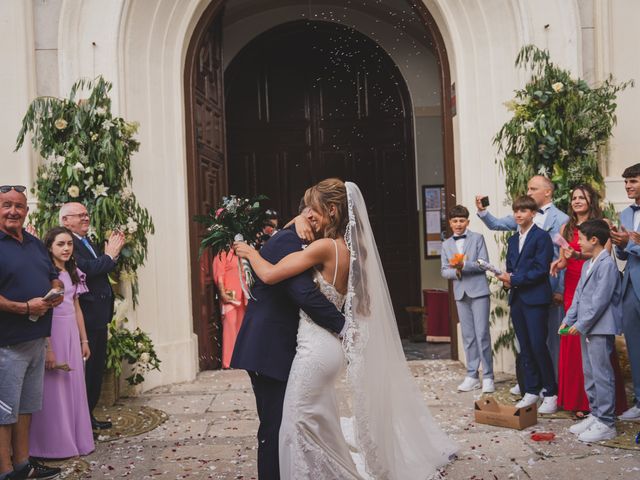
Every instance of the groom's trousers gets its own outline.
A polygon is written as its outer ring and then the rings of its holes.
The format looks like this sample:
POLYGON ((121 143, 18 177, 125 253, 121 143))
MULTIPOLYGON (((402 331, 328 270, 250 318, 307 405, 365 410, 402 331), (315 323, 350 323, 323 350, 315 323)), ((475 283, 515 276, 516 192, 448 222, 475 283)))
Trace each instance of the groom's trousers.
POLYGON ((253 372, 248 372, 251 379, 253 389, 256 400, 256 405, 260 423, 258 431, 258 474, 259 480, 279 480, 279 432, 282 419, 283 405, 287 383, 253 372))

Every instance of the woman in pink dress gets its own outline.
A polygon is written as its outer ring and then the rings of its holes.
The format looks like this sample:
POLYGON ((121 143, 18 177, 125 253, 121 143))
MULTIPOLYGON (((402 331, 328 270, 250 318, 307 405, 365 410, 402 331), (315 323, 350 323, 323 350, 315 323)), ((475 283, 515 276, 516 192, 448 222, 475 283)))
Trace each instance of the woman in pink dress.
POLYGON ((238 263, 238 258, 232 250, 229 253, 223 252, 219 255, 214 257, 213 264, 213 270, 214 280, 218 288, 219 292, 222 316, 222 367, 226 369, 229 368, 237 335, 240 329, 246 308, 247 300, 243 294, 239 272, 238 263))
MULTIPOLYGON (((565 269, 564 307, 566 312, 570 308, 581 274, 583 265, 590 257, 582 253, 578 241, 578 226, 586 220, 603 217, 599 204, 598 195, 590 185, 579 185, 574 188, 571 194, 571 201, 569 214, 570 218, 569 222, 561 227, 560 233, 568 243, 568 247, 561 250, 560 258, 552 266, 552 273, 560 269, 565 269)), ((585 391, 580 340, 580 336, 570 335, 562 335, 560 341, 560 347, 558 371, 558 406, 565 410, 575 412, 578 416, 589 411, 589 404, 585 391)), ((615 374, 616 392, 616 413, 622 413, 626 408, 626 398, 617 353, 614 348, 611 359, 615 374)))
POLYGON ((85 276, 76 266, 73 256, 73 240, 72 233, 64 227, 55 227, 46 234, 44 241, 65 288, 63 303, 54 309, 51 334, 47 344, 42 410, 33 414, 30 432, 30 456, 44 458, 67 458, 91 453, 95 448, 86 394, 84 375, 84 361, 90 354, 83 316, 79 306, 78 296, 87 291, 84 281, 85 276))

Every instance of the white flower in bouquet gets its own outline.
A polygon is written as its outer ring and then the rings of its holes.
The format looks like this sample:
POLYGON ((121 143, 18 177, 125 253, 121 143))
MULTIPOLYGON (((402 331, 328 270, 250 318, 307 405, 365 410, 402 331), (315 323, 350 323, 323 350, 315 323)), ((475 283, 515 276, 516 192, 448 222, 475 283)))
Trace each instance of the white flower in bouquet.
POLYGON ((149 353, 145 352, 144 352, 140 355, 139 359, 140 363, 145 364, 149 363, 150 359, 150 357, 149 353))
POLYGON ((562 91, 564 87, 564 86, 562 82, 557 82, 553 84, 552 83, 551 87, 554 91, 554 92, 558 93, 562 91))
POLYGON ((92 133, 91 135, 91 139, 92 141, 96 141, 99 137, 100 136, 96 133, 92 133))
POLYGON ((96 231, 94 227, 92 226, 90 226, 88 230, 87 235, 90 237, 96 237, 96 231))
POLYGON ((64 156, 58 156, 53 159, 53 163, 57 165, 61 165, 65 163, 65 159, 66 160, 64 156))
MULTIPOLYGON (((94 195, 96 199, 97 198, 101 196, 107 196, 107 192, 109 189, 109 187, 106 187, 104 184, 100 184, 93 188, 92 191, 94 195)), ((100 176, 97 178, 100 179, 100 176)))
POLYGON ((138 225, 132 217, 128 217, 127 220, 126 229, 128 233, 132 234, 136 232, 138 228, 138 225))
POLYGON ((66 120, 62 118, 57 118, 59 119, 55 120, 54 125, 58 130, 64 130, 68 125, 67 121, 66 120))
POLYGON ((526 130, 529 131, 533 130, 535 126, 535 123, 531 121, 525 121, 523 125, 526 130))
POLYGON ((79 187, 75 185, 71 185, 67 190, 68 193, 70 197, 75 198, 76 198, 79 196, 80 192, 79 187))
POLYGON ((104 171, 105 169, 105 164, 101 162, 99 163, 97 163, 95 167, 97 170, 104 171))
POLYGON ((85 169, 84 165, 80 162, 76 162, 76 163, 72 168, 75 170, 80 171, 84 171, 85 169))
POLYGON ((108 130, 113 127, 113 122, 109 120, 105 120, 102 124, 101 127, 106 130, 108 130))
POLYGON ((98 107, 97 109, 96 107, 96 112, 98 115, 102 115, 106 114, 106 109, 103 107, 98 107))
POLYGON ((91 187, 93 185, 94 181, 93 177, 91 176, 90 176, 82 182, 84 183, 87 189, 91 187))
POLYGON ((49 179, 49 176, 47 172, 43 172, 40 176, 41 178, 45 180, 49 179))

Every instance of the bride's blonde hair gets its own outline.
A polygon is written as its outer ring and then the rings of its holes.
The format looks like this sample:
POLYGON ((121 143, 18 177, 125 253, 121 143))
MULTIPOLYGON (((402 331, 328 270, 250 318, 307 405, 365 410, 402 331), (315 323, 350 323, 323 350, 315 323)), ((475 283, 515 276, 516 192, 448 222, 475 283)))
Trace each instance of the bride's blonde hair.
POLYGON ((335 178, 330 178, 322 181, 308 189, 305 193, 304 198, 305 205, 311 207, 315 210, 322 213, 329 219, 329 224, 325 227, 324 234, 324 238, 335 238, 339 236, 344 236, 348 219, 347 194, 345 185, 342 180, 335 178), (333 215, 329 212, 332 204, 335 208, 333 215))

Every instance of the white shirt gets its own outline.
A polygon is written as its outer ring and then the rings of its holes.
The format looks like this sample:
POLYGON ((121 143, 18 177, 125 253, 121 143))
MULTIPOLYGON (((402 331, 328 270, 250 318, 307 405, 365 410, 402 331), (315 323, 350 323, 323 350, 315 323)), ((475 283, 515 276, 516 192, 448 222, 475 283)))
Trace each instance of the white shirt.
POLYGON ((640 225, 640 210, 636 210, 635 212, 634 210, 633 223, 633 230, 637 232, 640 225))
POLYGON ((546 215, 553 204, 551 202, 539 208, 540 211, 541 209, 544 213, 537 212, 533 219, 533 223, 540 228, 544 230, 544 224, 546 219, 546 215))
POLYGON ((519 234, 519 253, 521 253, 523 247, 526 240, 526 238, 529 232, 530 232, 533 225, 528 226, 530 227, 523 233, 520 229, 519 234))
POLYGON ((589 275, 593 266, 597 259, 605 253, 610 253, 605 249, 603 249, 598 255, 597 257, 593 258, 589 261, 589 263, 586 274, 589 275))
MULTIPOLYGON (((460 253, 462 254, 464 250, 465 240, 464 238, 460 238, 462 239, 454 240, 454 242, 458 251, 458 253, 460 253)), ((460 235, 467 235, 467 230, 466 230, 460 235)), ((455 233, 454 236, 456 236, 455 233)))

